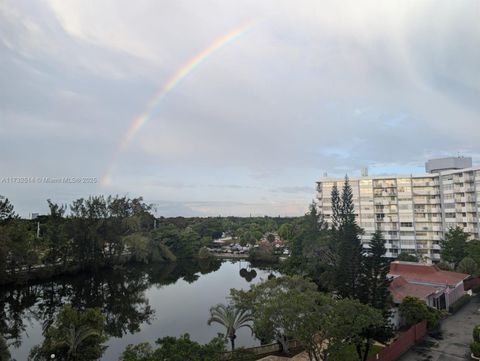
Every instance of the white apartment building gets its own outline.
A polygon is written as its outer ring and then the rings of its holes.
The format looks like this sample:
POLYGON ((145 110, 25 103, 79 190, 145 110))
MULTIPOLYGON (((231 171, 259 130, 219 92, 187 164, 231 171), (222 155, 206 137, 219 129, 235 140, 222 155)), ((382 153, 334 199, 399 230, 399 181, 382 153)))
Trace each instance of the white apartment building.
MULTIPOLYGON (((479 238, 480 230, 479 216, 480 212, 480 167, 473 167, 471 158, 458 157, 431 160, 426 163, 427 174, 419 175, 365 176, 349 178, 352 191, 357 222, 365 231, 362 237, 362 242, 366 248, 374 230, 381 230, 386 241, 387 257, 396 258, 400 252, 415 253, 424 258, 436 261, 440 259, 440 249, 439 242, 451 227, 460 226, 473 238, 479 238)), ((344 179, 324 177, 317 182, 317 203, 320 213, 327 222, 331 222, 331 193, 333 185, 336 184, 340 193, 344 183, 344 179)))

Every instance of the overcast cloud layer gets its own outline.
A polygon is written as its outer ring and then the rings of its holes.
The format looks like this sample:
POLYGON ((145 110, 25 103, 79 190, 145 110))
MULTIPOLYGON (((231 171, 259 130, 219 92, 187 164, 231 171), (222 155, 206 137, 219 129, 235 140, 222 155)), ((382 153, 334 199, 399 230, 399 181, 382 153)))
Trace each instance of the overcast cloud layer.
POLYGON ((62 203, 92 194, 114 194, 143 195, 147 201, 157 203, 158 215, 301 215, 314 195, 314 183, 325 171, 332 175, 357 174, 361 166, 369 166, 371 173, 421 172, 426 158, 462 154, 480 161, 480 20, 480 4, 477 0, 447 1, 348 1, 214 0, 190 1, 118 0, 72 1, 62 0, 38 1, 0 0, 0 177, 101 177, 114 159, 111 184, 0 184, 0 193, 9 197, 22 215, 45 210, 47 197, 62 203), (160 104, 126 149, 116 155, 119 142, 137 114, 144 111, 149 100, 177 69, 216 39, 249 22, 255 23, 251 30, 212 55, 179 84, 160 104))

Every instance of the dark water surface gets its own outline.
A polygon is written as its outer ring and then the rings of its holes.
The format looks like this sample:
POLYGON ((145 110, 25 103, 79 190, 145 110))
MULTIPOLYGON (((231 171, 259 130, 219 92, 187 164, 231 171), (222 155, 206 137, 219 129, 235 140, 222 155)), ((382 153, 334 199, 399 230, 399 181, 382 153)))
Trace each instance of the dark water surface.
MULTIPOLYGON (((43 341, 42 329, 50 324, 59 308, 66 302, 78 307, 96 307, 101 309, 107 320, 107 331, 110 337, 107 350, 102 360, 109 361, 117 361, 127 344, 154 340, 164 336, 178 336, 188 331, 192 339, 205 344, 219 332, 224 332, 223 328, 216 324, 208 326, 209 308, 217 303, 225 302, 231 288, 248 288, 250 284, 265 280, 273 271, 252 266, 247 261, 222 261, 216 260, 201 263, 194 261, 170 264, 160 264, 148 266, 130 266, 110 271, 103 270, 94 274, 60 278, 41 283, 15 288, 0 288, 0 331, 7 339, 13 357, 18 361, 27 360, 30 349, 43 341)), ((258 341, 253 339, 249 330, 244 327, 238 331, 236 342, 237 346, 250 346, 259 345, 258 341)))

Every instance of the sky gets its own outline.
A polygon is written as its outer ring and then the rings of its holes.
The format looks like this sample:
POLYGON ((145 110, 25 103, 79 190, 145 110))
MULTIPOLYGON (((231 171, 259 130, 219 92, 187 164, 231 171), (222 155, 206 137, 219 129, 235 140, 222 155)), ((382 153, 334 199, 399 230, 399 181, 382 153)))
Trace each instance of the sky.
POLYGON ((476 0, 388 0, 310 0, 238 0, 161 0, 0 0, 0 194, 9 198, 23 217, 32 212, 47 212, 47 199, 64 204, 78 198, 102 194, 141 196, 162 216, 269 215, 293 216, 303 214, 314 197, 315 181, 327 172, 329 176, 358 175, 362 167, 368 167, 370 174, 401 173, 423 173, 426 159, 454 155, 472 156, 475 165, 480 163, 480 21, 480 3, 476 0), (192 67, 159 99, 154 99, 170 80, 209 47, 239 29, 243 30, 192 67), (142 126, 128 136, 133 123, 142 114, 146 115, 142 126))

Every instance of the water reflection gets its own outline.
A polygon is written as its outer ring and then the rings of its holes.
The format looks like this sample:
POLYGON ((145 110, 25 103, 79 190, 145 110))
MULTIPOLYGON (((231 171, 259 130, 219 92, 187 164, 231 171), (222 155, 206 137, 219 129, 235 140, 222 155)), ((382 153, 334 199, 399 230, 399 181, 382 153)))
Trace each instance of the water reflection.
POLYGON ((106 330, 109 336, 120 338, 127 333, 135 333, 139 331, 142 324, 149 324, 153 319, 155 314, 145 294, 146 290, 153 286, 159 287, 176 283, 180 278, 191 284, 199 278, 199 274, 206 274, 219 270, 222 261, 216 260, 202 262, 192 261, 167 264, 158 264, 146 266, 130 266, 120 267, 113 270, 103 270, 93 273, 74 276, 56 278, 45 282, 18 287, 5 288, 0 291, 0 334, 3 334, 9 345, 19 348, 28 325, 35 321, 41 323, 44 330, 52 323, 57 312, 63 304, 68 303, 80 308, 95 307, 100 309, 106 318, 106 330))

